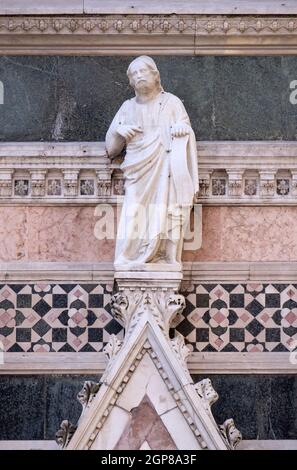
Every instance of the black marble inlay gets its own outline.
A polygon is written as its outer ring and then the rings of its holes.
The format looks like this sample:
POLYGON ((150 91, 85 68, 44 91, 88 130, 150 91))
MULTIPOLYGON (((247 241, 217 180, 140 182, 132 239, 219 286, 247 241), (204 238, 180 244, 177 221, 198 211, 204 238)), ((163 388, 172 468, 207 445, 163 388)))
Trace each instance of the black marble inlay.
MULTIPOLYGON (((25 56, 2 56, 0 60, 0 78, 4 87, 4 103, 1 107, 0 120, 0 141, 99 141, 104 139, 108 127, 115 113, 123 101, 133 96, 126 74, 127 67, 133 57, 115 56, 103 57, 25 56)), ((166 91, 173 93, 182 99, 188 112, 198 140, 296 140, 296 107, 290 103, 290 82, 297 78, 297 56, 195 56, 154 56, 160 71, 163 86, 166 91)))
MULTIPOLYGON (((228 418, 233 417, 237 428, 241 431, 244 439, 297 439, 297 376, 295 375, 217 375, 208 375, 215 389, 219 395, 219 399, 212 407, 212 411, 217 422, 222 423, 228 418)), ((207 376, 197 376, 194 377, 196 382, 207 376)))

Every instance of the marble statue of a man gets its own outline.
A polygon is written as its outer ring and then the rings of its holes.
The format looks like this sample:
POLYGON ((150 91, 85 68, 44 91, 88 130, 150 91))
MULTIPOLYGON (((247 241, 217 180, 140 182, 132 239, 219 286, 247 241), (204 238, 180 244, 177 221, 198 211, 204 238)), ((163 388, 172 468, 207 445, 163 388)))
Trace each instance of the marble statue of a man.
POLYGON ((125 181, 125 196, 117 236, 115 259, 115 267, 124 265, 131 269, 135 266, 144 265, 148 263, 163 263, 180 266, 184 232, 188 223, 194 196, 198 189, 198 174, 196 140, 186 111, 180 99, 172 94, 164 91, 161 85, 159 72, 153 59, 147 56, 140 56, 131 62, 127 71, 130 84, 135 89, 135 97, 124 102, 115 116, 106 135, 106 147, 108 155, 112 158, 118 155, 126 146, 126 154, 121 166, 125 181))

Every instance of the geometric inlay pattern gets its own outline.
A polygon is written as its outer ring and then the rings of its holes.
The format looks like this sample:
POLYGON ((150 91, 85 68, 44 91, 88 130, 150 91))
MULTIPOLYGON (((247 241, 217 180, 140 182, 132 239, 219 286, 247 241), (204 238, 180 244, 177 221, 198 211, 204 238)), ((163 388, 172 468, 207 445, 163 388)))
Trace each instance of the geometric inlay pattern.
MULTIPOLYGON (((193 351, 221 352, 280 352, 291 351, 297 347, 297 284, 279 283, 204 283, 192 284, 184 283, 182 293, 186 299, 186 309, 175 318, 173 326, 186 338, 187 343, 193 351)), ((111 315, 110 303, 113 287, 108 284, 86 283, 41 283, 0 284, 0 340, 5 351, 16 352, 99 352, 108 342, 111 334, 115 334, 122 340, 124 327, 111 315)))
POLYGON ((42 282, 34 284, 10 284, 0 285, 0 340, 6 352, 99 352, 108 343, 111 333, 117 334, 121 340, 123 334, 123 326, 111 316, 110 305, 110 300, 112 293, 112 286, 104 284, 50 283, 42 282))
POLYGON ((251 283, 212 284, 208 283, 185 285, 186 307, 182 314, 175 320, 174 327, 186 337, 186 341, 194 351, 221 352, 282 352, 291 351, 297 347, 297 284, 279 283, 264 284, 255 282, 251 283))

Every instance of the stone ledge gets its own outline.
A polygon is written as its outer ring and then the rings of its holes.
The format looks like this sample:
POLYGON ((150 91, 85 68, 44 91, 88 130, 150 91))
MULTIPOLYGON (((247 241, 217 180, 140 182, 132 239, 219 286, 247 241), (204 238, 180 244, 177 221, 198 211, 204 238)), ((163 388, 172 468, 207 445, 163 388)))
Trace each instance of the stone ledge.
MULTIPOLYGON (((290 362, 290 353, 282 352, 243 353, 235 352, 215 352, 205 353, 193 352, 188 359, 188 367, 191 374, 283 374, 297 374, 297 365, 290 362)), ((0 364, 0 375, 69 374, 102 374, 105 370, 107 362, 104 353, 100 352, 91 353, 87 352, 53 353, 54 352, 46 353, 6 353, 4 355, 4 364, 0 364)))
MULTIPOLYGON (((296 282, 297 274, 297 262, 291 262, 183 262, 184 282, 204 281, 209 282, 216 281, 223 282, 232 280, 237 282, 246 281, 266 281, 270 282, 281 281, 292 281, 296 282)), ((15 262, 0 263, 0 280, 3 281, 75 281, 106 281, 112 284, 114 277, 114 272, 113 263, 63 262, 29 262, 13 261, 15 262)))

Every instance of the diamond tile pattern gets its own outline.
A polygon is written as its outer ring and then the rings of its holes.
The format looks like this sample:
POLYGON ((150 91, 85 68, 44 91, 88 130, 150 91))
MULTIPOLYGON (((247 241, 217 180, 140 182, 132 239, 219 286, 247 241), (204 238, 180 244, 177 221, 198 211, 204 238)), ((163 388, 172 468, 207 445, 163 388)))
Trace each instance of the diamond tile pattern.
POLYGON ((0 286, 0 339, 5 351, 14 352, 97 352, 102 350, 112 333, 116 334, 122 339, 123 333, 123 326, 112 317, 109 305, 113 286, 104 284, 56 284, 38 283, 36 284, 13 284, 0 286))
POLYGON ((236 284, 214 284, 207 283, 191 285, 191 288, 182 293, 187 297, 187 311, 174 326, 183 335, 193 351, 252 352, 276 352, 291 351, 297 347, 297 284, 264 284, 258 283, 236 284), (193 328, 196 332, 195 339, 193 335, 193 328))
MULTIPOLYGON (((258 283, 238 284, 220 284, 192 284, 182 293, 186 298, 186 307, 183 313, 174 320, 174 328, 185 336, 187 342, 193 351, 252 352, 276 352, 291 351, 297 347, 297 284, 262 284, 258 283)), ((5 350, 11 352, 97 352, 102 350, 112 334, 116 334, 119 338, 123 337, 123 327, 110 313, 110 298, 112 294, 112 286, 104 284, 48 283, 33 284, 6 284, 0 286, 0 340, 5 350)))

